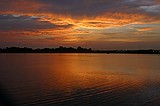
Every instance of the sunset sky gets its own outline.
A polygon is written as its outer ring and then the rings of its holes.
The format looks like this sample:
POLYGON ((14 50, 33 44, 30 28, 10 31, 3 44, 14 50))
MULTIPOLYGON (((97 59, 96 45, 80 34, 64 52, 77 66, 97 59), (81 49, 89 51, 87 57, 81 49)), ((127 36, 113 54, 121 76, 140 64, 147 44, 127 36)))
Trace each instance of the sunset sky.
POLYGON ((90 47, 96 49, 151 49, 160 49, 160 0, 0 0, 0 47, 8 47, 12 46, 40 48, 47 47, 70 46, 75 47, 79 46, 86 47, 90 47))

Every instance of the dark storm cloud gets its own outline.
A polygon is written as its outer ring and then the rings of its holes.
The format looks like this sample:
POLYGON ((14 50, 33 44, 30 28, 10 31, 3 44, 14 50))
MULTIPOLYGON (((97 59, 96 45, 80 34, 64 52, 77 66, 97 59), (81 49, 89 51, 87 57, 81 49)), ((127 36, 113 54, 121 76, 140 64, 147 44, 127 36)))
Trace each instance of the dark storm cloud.
POLYGON ((31 30, 46 29, 51 29, 64 28, 68 28, 73 26, 69 24, 67 25, 58 25, 50 23, 46 21, 40 21, 39 18, 26 16, 14 15, 0 15, 0 30, 31 30))
POLYGON ((13 0, 15 1, 7 0, 1 0, 0 3, 0 11, 7 11, 7 9, 15 11, 24 12, 44 13, 51 13, 63 15, 70 15, 74 17, 83 16, 96 16, 109 12, 113 13, 117 12, 124 13, 146 13, 150 14, 151 12, 146 11, 142 9, 141 10, 141 6, 152 6, 157 4, 158 3, 154 0, 13 0))
POLYGON ((116 2, 112 0, 47 0, 43 1, 45 0, 40 0, 39 2, 43 3, 49 6, 49 8, 44 9, 44 7, 42 11, 47 11, 58 14, 62 14, 74 16, 95 16, 108 12, 117 12, 123 8, 123 4, 124 4, 123 0, 116 1, 116 2))
POLYGON ((58 14, 65 14, 73 16, 97 16, 108 12, 113 13, 117 13, 115 12, 122 13, 142 13, 149 14, 151 13, 142 9, 141 10, 141 6, 149 6, 156 5, 156 1, 155 3, 154 0, 35 0, 40 3, 45 4, 48 6, 45 8, 39 9, 42 11, 46 11, 58 14))

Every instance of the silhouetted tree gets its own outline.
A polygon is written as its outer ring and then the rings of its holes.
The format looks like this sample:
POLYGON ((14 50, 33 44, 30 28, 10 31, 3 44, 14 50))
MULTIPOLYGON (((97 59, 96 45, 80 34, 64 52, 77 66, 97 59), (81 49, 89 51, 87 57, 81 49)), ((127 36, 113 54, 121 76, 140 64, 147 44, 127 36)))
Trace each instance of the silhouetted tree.
POLYGON ((15 47, 8 47, 4 49, 0 48, 0 53, 120 53, 135 54, 160 54, 160 50, 155 50, 151 49, 147 50, 92 50, 90 47, 89 49, 80 47, 80 46, 75 49, 76 48, 68 47, 69 48, 61 46, 57 48, 45 48, 41 49, 39 48, 35 49, 24 47, 25 48, 15 47))

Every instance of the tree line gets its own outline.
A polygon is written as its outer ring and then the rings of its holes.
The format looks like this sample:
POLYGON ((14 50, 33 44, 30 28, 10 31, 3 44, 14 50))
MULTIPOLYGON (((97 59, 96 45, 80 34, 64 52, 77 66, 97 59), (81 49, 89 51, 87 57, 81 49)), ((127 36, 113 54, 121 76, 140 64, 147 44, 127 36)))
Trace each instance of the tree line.
POLYGON ((118 53, 133 54, 160 54, 160 50, 155 50, 151 49, 145 50, 93 50, 90 48, 85 48, 79 47, 75 48, 71 47, 65 47, 61 46, 57 48, 39 48, 35 49, 24 47, 23 48, 19 47, 12 47, 0 48, 0 53, 118 53))

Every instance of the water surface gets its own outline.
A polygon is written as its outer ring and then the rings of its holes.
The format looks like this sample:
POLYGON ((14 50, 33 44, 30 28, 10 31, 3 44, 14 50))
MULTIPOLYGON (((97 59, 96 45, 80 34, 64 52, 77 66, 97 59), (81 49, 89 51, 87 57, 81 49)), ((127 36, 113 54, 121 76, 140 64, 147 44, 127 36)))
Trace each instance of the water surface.
POLYGON ((0 97, 2 102, 7 102, 13 105, 14 104, 17 106, 82 106, 160 106, 160 55, 142 55, 120 54, 0 54, 0 84, 1 92, 2 96, 0 97))

